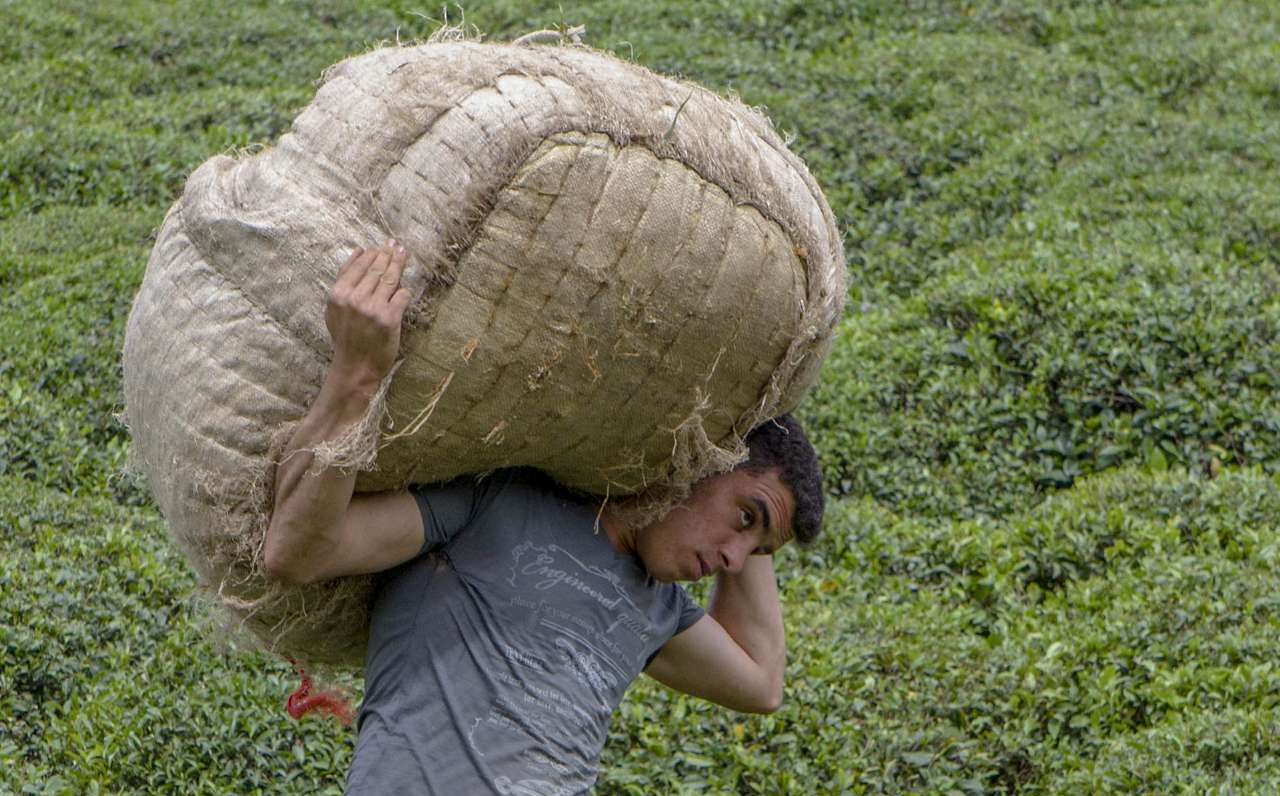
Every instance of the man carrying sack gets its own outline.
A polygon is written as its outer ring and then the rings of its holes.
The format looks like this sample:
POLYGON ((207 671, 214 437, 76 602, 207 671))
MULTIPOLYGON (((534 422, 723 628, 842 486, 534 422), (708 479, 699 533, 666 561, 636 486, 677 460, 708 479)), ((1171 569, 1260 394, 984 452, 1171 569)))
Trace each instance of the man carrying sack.
POLYGON ((410 490, 355 494, 355 472, 317 462, 312 452, 361 420, 399 353, 401 321, 411 297, 400 281, 407 255, 402 245, 390 240, 383 246, 357 250, 341 269, 328 297, 325 319, 335 352, 322 388, 280 459, 264 553, 267 574, 288 583, 308 583, 349 575, 378 573, 371 607, 365 698, 360 710, 358 745, 347 783, 349 794, 426 793, 577 794, 591 788, 612 713, 632 680, 643 671, 670 687, 742 712, 771 712, 781 705, 786 654, 784 631, 771 554, 792 539, 810 543, 820 531, 824 503, 817 457, 798 424, 787 415, 765 423, 746 436, 751 458, 734 470, 698 481, 689 498, 659 520, 637 529, 622 520, 617 507, 574 494, 535 470, 517 468, 410 490), (675 582, 713 576, 717 584, 705 613, 675 582))

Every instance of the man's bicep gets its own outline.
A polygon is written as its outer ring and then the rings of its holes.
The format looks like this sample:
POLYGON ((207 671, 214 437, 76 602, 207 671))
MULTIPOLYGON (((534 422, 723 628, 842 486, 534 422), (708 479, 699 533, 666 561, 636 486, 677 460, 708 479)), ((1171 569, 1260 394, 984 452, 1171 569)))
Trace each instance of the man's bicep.
POLYGON ((712 616, 705 615, 690 627, 669 639, 644 672, 671 688, 736 710, 748 712, 766 712, 777 706, 769 704, 767 679, 759 666, 712 616))
POLYGON ((343 521, 340 545, 332 559, 324 568, 323 577, 328 578, 372 573, 388 569, 417 556, 423 548, 424 536, 422 515, 412 494, 404 490, 395 492, 357 493, 352 497, 343 521))

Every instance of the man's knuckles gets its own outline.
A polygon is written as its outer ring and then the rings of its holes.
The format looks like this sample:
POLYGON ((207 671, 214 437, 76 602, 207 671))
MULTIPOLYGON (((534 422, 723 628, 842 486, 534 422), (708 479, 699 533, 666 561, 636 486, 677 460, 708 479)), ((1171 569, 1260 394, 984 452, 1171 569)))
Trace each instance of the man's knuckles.
POLYGON ((330 289, 328 299, 329 305, 335 308, 345 309, 353 307, 356 303, 353 289, 348 285, 337 283, 330 289))
POLYGON ((360 317, 382 328, 399 328, 409 301, 407 296, 395 297, 389 300, 369 294, 334 287, 329 293, 329 307, 346 315, 360 317))
POLYGON ((400 328, 404 320, 405 310, 396 304, 390 303, 384 303, 378 310, 369 316, 369 321, 381 329, 395 330, 400 328))

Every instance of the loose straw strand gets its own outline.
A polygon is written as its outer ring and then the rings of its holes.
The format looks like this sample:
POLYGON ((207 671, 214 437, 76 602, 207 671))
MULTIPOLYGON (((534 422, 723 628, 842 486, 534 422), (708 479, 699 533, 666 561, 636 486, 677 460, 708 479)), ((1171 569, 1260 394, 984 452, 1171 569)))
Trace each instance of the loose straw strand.
POLYGON ((421 411, 417 414, 407 427, 398 432, 385 436, 380 447, 384 447, 388 444, 403 437, 415 435, 427 423, 451 382, 455 371, 450 371, 437 387, 431 398, 421 411))

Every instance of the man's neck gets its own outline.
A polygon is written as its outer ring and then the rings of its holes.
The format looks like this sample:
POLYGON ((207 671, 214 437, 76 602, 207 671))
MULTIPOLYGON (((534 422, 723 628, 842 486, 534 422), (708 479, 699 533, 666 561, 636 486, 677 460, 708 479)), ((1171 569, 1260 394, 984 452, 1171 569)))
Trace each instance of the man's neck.
POLYGON ((609 503, 601 510, 598 523, 603 529, 616 550, 625 555, 634 556, 636 552, 635 547, 634 532, 629 529, 626 523, 622 522, 614 510, 614 504, 609 503))

